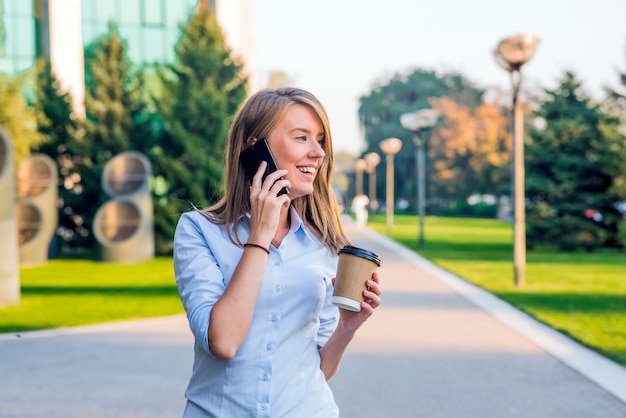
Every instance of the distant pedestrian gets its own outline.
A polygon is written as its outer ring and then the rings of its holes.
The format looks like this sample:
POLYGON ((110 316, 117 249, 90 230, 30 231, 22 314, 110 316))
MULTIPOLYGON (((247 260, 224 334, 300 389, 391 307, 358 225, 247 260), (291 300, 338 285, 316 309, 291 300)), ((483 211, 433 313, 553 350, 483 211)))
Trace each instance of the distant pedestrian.
POLYGON ((355 196, 352 202, 351 208, 353 213, 355 213, 357 225, 361 226, 365 226, 367 224, 368 216, 368 206, 370 202, 369 198, 365 194, 361 193, 355 196))

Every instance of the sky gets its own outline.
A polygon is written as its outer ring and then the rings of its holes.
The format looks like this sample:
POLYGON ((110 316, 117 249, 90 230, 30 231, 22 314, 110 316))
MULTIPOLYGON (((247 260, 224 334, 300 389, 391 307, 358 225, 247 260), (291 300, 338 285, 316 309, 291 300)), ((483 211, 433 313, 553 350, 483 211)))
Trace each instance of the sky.
POLYGON ((583 83, 583 88, 592 97, 601 98, 604 86, 619 88, 618 71, 626 72, 626 0, 387 0, 256 0, 257 53, 260 85, 266 83, 270 72, 283 71, 292 79, 293 85, 311 91, 322 101, 330 117, 334 148, 356 154, 364 150, 365 145, 358 121, 359 97, 368 95, 375 84, 385 84, 394 74, 407 74, 418 68, 440 72, 459 72, 478 86, 486 89, 498 87, 510 93, 510 75, 497 65, 493 57, 493 50, 502 38, 521 33, 536 34, 541 40, 534 57, 523 68, 524 88, 555 88, 566 71, 573 71, 583 83))

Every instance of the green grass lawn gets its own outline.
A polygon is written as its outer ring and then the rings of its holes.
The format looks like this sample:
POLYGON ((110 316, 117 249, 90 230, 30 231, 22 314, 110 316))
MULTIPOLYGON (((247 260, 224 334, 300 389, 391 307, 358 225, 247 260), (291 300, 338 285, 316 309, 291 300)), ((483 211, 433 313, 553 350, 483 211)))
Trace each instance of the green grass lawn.
POLYGON ((94 261, 68 260, 51 260, 45 266, 20 269, 21 295, 20 305, 0 308, 0 333, 63 327, 139 318, 170 315, 184 312, 176 289, 171 258, 157 258, 148 262, 133 265, 101 263, 94 261))
MULTIPOLYGON (((514 286, 512 255, 512 224, 502 221, 486 219, 427 217, 425 221, 425 248, 417 248, 418 227, 416 216, 396 215, 394 227, 389 237, 412 249, 449 271, 489 291, 541 321, 620 363, 626 366, 626 252, 604 250, 591 253, 565 253, 545 248, 532 250, 527 252, 526 283, 522 289, 514 286)), ((372 229, 387 235, 384 216, 377 216, 375 221, 368 224, 372 229)))

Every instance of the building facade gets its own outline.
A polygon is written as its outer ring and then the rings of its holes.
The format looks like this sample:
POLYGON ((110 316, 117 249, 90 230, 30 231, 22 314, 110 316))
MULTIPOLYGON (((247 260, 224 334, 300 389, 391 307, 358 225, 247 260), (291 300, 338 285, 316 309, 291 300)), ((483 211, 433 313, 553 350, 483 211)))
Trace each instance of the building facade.
POLYGON ((54 71, 61 84, 61 90, 71 93, 75 112, 79 115, 84 115, 84 47, 101 35, 107 33, 109 22, 115 22, 122 38, 127 41, 129 58, 137 64, 166 63, 174 61, 174 46, 179 36, 179 25, 185 22, 197 7, 208 6, 215 12, 226 39, 227 44, 244 65, 244 72, 250 78, 249 90, 255 91, 257 76, 254 16, 254 0, 19 0, 0 0, 0 73, 13 75, 34 67, 37 57, 49 57, 54 71))

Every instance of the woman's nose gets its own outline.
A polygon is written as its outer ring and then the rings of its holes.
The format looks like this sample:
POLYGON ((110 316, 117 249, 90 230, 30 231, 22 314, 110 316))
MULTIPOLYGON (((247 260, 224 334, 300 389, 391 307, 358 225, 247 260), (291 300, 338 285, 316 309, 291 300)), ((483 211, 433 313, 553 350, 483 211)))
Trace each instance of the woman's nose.
POLYGON ((309 154, 311 158, 322 158, 325 156, 325 152, 323 149, 322 144, 316 141, 314 141, 315 146, 314 144, 309 154))

